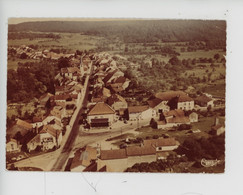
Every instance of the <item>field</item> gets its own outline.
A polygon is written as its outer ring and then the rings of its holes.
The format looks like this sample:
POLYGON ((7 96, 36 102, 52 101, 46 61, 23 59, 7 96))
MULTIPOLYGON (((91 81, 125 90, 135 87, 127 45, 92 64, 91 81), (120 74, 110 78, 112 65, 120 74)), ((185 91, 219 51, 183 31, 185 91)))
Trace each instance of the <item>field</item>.
POLYGON ((40 50, 49 49, 64 49, 69 53, 74 52, 77 50, 88 50, 92 49, 97 48, 98 45, 103 38, 102 37, 92 36, 83 35, 79 33, 55 33, 59 35, 60 35, 61 39, 45 38, 27 39, 23 39, 9 40, 8 42, 8 46, 18 47, 22 45, 38 45, 38 49, 40 50))
POLYGON ((8 61, 8 66, 7 64, 8 69, 12 69, 17 70, 18 67, 18 63, 22 63, 31 62, 29 63, 34 62, 38 61, 37 60, 29 59, 21 59, 9 58, 8 61))
POLYGON ((225 52, 221 50, 216 49, 207 51, 200 50, 193 52, 180 52, 180 56, 178 57, 179 59, 198 58, 213 58, 216 53, 217 53, 222 56, 225 55, 225 52))
MULTIPOLYGON (((181 48, 187 48, 188 42, 164 42, 160 41, 153 43, 125 43, 117 37, 111 35, 108 37, 86 35, 79 33, 53 33, 61 37, 57 39, 51 38, 23 39, 9 40, 7 45, 18 47, 21 45, 38 45, 38 50, 51 49, 58 49, 62 52, 69 53, 74 52, 77 50, 88 50, 92 49, 95 51, 105 51, 114 54, 120 54, 128 59, 127 68, 131 62, 141 68, 140 69, 132 68, 131 72, 142 87, 155 91, 162 91, 180 89, 186 89, 186 87, 191 86, 195 88, 195 91, 203 91, 217 96, 224 97, 225 93, 225 67, 222 62, 218 61, 215 66, 211 66, 211 63, 203 63, 205 68, 200 67, 201 63, 197 63, 190 68, 179 70, 173 72, 169 69, 165 69, 164 66, 168 63, 171 58, 171 55, 161 53, 160 49, 164 47, 172 48, 172 49, 180 54, 178 57, 179 60, 187 59, 214 58, 214 54, 219 54, 220 58, 225 58, 222 56, 226 55, 225 51, 217 49, 205 50, 199 50, 188 52, 181 52, 181 48), (155 71, 156 75, 155 76, 152 69, 145 70, 143 66, 146 62, 146 60, 150 60, 155 59, 160 65, 162 67, 161 72, 155 71), (195 79, 200 79, 200 81, 195 82, 195 79)), ((11 57, 8 61, 8 69, 17 69, 18 62, 33 62, 34 60, 27 59, 25 60, 16 60, 11 57)))

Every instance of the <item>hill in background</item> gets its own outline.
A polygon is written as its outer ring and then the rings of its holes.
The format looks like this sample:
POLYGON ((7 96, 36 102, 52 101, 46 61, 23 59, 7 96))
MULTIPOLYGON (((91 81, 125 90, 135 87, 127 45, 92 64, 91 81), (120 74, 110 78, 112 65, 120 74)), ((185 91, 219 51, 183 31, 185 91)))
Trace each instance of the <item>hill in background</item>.
POLYGON ((16 24, 9 24, 9 33, 14 32, 28 31, 39 32, 59 32, 80 33, 90 35, 94 35, 106 37, 114 36, 119 38, 126 43, 133 42, 138 43, 151 42, 155 42, 160 40, 165 42, 192 41, 212 41, 221 42, 221 44, 225 45, 226 39, 226 21, 198 20, 127 20, 125 21, 53 21, 31 22, 27 22, 16 24))

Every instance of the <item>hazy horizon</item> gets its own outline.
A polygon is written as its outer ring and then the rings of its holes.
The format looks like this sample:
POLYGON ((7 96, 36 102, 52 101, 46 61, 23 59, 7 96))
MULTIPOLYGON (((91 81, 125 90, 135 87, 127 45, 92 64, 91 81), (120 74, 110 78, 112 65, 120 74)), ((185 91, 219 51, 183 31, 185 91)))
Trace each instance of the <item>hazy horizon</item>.
POLYGON ((17 24, 27 22, 35 22, 52 21, 113 21, 130 20, 149 20, 147 19, 154 20, 159 20, 155 18, 122 18, 64 18, 58 17, 60 18, 9 18, 8 20, 8 24, 17 24))

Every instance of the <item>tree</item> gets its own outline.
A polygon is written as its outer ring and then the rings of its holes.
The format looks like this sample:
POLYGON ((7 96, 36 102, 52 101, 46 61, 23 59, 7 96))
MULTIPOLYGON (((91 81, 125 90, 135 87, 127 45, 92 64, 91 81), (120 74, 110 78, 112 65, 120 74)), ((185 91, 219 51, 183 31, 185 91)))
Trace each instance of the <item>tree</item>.
POLYGON ((168 106, 169 106, 171 110, 177 109, 177 106, 179 97, 174 97, 173 99, 172 97, 170 101, 169 99, 168 106))
POLYGON ((221 57, 220 56, 218 53, 214 55, 214 59, 217 60, 221 57))
POLYGON ((22 53, 20 56, 20 59, 26 59, 28 57, 26 53, 22 53))
POLYGON ((28 149, 26 142, 25 144, 24 142, 21 148, 21 151, 25 152, 29 152, 28 149))
POLYGON ((64 68, 69 66, 69 62, 68 58, 61 57, 58 61, 58 67, 59 69, 64 68))
POLYGON ((179 60, 177 56, 175 56, 173 57, 169 60, 169 63, 172 65, 181 65, 181 61, 179 60))
POLYGON ((20 131, 19 131, 15 134, 14 138, 18 141, 22 141, 21 140, 23 137, 20 131))
POLYGON ((150 121, 150 125, 153 129, 157 129, 158 127, 157 128, 157 123, 152 117, 150 121))
POLYGON ((189 124, 181 124, 178 128, 178 130, 188 130, 192 128, 193 127, 189 124))

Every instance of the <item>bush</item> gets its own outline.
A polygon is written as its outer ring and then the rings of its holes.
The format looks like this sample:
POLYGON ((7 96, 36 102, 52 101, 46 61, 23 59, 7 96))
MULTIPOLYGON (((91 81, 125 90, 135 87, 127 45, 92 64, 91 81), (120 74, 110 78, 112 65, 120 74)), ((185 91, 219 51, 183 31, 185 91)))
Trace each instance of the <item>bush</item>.
POLYGON ((136 140, 137 143, 142 143, 143 141, 144 140, 140 137, 137 137, 136 140))
POLYGON ((41 146, 37 146, 35 149, 36 152, 38 152, 42 151, 42 147, 41 146))
POLYGON ((178 128, 178 130, 188 130, 192 128, 192 125, 188 124, 181 124, 178 128))
POLYGON ((153 135, 153 139, 158 139, 160 137, 157 135, 153 135))

